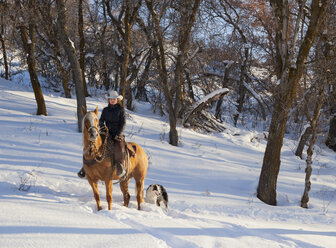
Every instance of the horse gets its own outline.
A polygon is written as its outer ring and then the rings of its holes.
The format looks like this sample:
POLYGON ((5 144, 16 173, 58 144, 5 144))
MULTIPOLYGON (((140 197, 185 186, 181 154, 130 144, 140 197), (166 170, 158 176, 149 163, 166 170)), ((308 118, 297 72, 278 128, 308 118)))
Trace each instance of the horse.
MULTIPOLYGON (((144 201, 143 193, 144 189, 144 179, 145 179, 148 167, 148 158, 141 146, 133 142, 126 142, 127 147, 133 147, 133 156, 129 156, 129 151, 125 148, 127 156, 125 160, 127 173, 125 177, 119 178, 116 173, 117 170, 112 167, 113 162, 110 157, 105 155, 106 151, 106 143, 99 131, 99 121, 97 116, 98 112, 98 105, 94 111, 86 111, 86 107, 82 106, 83 121, 82 122, 83 152, 83 167, 86 173, 86 177, 88 182, 92 188, 98 211, 102 210, 98 188, 98 180, 105 182, 106 192, 106 198, 108 205, 108 210, 111 210, 112 199, 113 181, 119 179, 120 186, 123 196, 124 206, 128 207, 130 199, 129 189, 128 188, 130 179, 134 177, 135 183, 137 204, 138 210, 140 210, 140 206, 144 201)), ((106 136, 105 141, 108 140, 106 136)))

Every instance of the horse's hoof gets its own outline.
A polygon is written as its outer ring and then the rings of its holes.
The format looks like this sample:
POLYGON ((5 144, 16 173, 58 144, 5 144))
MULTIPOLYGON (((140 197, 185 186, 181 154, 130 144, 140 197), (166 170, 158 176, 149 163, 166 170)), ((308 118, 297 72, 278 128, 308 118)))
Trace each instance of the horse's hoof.
POLYGON ((102 207, 98 207, 98 211, 102 210, 102 207))

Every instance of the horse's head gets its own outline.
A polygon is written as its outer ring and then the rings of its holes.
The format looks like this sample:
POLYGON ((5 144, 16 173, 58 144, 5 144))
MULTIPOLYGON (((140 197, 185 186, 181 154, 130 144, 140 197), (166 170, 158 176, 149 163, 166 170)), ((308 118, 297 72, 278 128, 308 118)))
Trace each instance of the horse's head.
POLYGON ((85 112, 87 111, 86 110, 84 106, 82 106, 82 113, 84 117, 83 116, 82 131, 84 136, 86 132, 87 134, 88 139, 92 142, 94 142, 97 140, 99 133, 99 128, 98 130, 99 123, 98 116, 97 118, 98 110, 98 105, 94 111, 85 112))

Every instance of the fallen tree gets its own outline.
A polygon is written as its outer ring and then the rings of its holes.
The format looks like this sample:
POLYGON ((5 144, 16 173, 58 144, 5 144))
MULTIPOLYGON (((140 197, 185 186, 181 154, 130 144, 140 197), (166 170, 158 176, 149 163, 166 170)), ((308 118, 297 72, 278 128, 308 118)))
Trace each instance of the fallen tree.
POLYGON ((198 101, 191 105, 191 107, 187 109, 186 113, 182 122, 184 127, 190 127, 196 129, 200 129, 204 130, 208 132, 215 131, 221 131, 226 130, 222 123, 218 121, 216 117, 204 109, 208 106, 208 104, 225 95, 230 91, 226 88, 222 88, 215 91, 207 95, 198 101))

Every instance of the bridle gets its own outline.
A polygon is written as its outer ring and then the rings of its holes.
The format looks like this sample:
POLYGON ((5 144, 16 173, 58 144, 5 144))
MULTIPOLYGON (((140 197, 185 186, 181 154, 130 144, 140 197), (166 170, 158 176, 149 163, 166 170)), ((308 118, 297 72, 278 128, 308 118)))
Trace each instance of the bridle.
POLYGON ((94 126, 90 126, 87 131, 89 132, 93 129, 95 129, 99 134, 99 130, 98 127, 94 126))
POLYGON ((105 124, 105 126, 99 129, 97 126, 90 124, 92 125, 88 128, 86 129, 90 137, 93 133, 94 131, 92 130, 95 130, 97 135, 101 135, 102 134, 106 136, 106 137, 102 146, 103 146, 101 153, 99 155, 99 150, 96 145, 96 142, 97 138, 96 136, 95 140, 91 140, 91 138, 89 138, 89 143, 88 147, 83 149, 83 160, 85 160, 84 156, 88 151, 89 153, 89 155, 93 157, 93 160, 91 162, 90 161, 86 161, 92 163, 94 159, 94 161, 98 162, 102 162, 105 156, 106 152, 107 143, 108 135, 108 129, 105 124))

